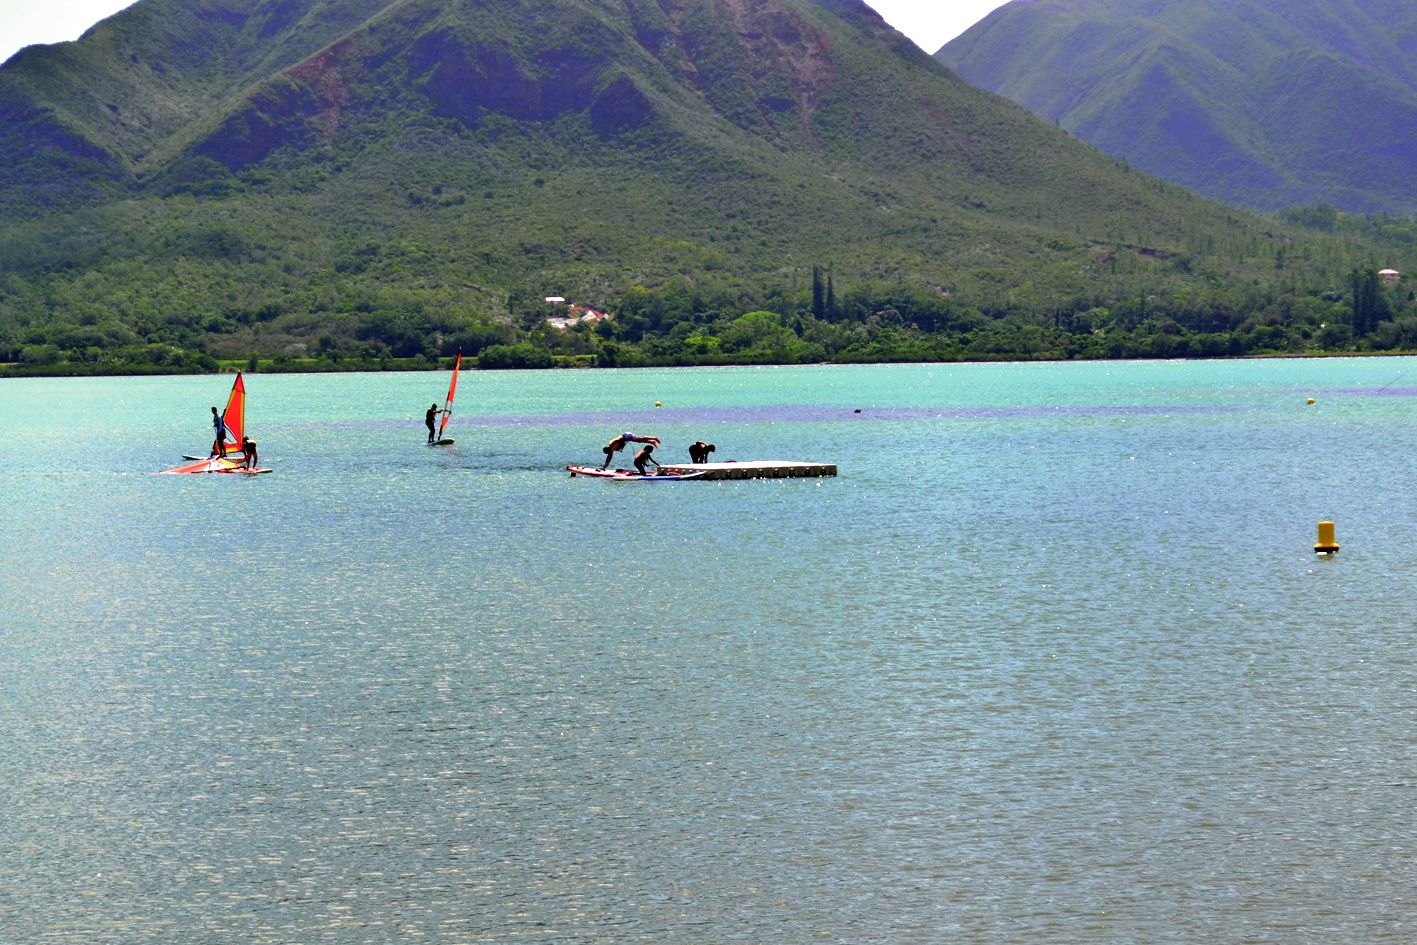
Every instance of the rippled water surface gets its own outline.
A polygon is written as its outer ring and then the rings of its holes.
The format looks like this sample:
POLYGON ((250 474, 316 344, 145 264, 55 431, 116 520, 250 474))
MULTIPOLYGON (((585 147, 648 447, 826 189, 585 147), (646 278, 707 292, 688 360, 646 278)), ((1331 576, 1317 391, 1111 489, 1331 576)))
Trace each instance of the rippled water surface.
POLYGON ((1417 803, 1416 372, 1401 359, 1261 362, 904 366, 464 374, 451 449, 423 447, 422 410, 443 395, 447 375, 248 376, 248 425, 272 476, 151 476, 209 441, 209 406, 224 402, 229 377, 0 381, 0 941, 22 943, 857 943, 1410 942, 1417 938, 1413 808, 1417 803), (600 461, 599 446, 625 428, 662 437, 670 459, 699 437, 719 445, 714 458, 835 461, 837 479, 629 484, 567 478, 564 464, 600 461), (1322 561, 1311 552, 1317 520, 1336 520, 1342 554, 1322 561))

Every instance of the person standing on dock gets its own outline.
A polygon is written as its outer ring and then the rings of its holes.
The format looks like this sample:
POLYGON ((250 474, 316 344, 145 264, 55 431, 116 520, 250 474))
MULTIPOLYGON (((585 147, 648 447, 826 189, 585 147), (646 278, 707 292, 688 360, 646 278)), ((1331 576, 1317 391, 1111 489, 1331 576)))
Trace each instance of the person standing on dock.
POLYGON ((614 438, 602 450, 605 455, 605 460, 601 468, 604 469, 608 467, 615 453, 624 448, 628 442, 637 442, 656 446, 660 445, 660 438, 652 436, 638 436, 629 432, 625 432, 614 438))
POLYGON ((689 446, 689 451, 690 459, 692 464, 704 464, 708 462, 708 455, 716 450, 715 445, 701 441, 697 441, 689 446))
POLYGON ((213 425, 215 430, 215 438, 211 456, 224 458, 226 454, 226 447, 225 443, 227 432, 223 414, 219 413, 216 406, 211 407, 213 425))
POLYGON ((436 403, 433 403, 425 415, 425 423, 428 429, 428 443, 431 444, 435 441, 436 417, 444 411, 437 407, 436 403))
POLYGON ((636 455, 633 462, 636 469, 642 475, 648 475, 646 468, 646 463, 653 463, 657 470, 662 468, 658 462, 653 459, 651 455, 655 445, 654 443, 647 443, 636 455))

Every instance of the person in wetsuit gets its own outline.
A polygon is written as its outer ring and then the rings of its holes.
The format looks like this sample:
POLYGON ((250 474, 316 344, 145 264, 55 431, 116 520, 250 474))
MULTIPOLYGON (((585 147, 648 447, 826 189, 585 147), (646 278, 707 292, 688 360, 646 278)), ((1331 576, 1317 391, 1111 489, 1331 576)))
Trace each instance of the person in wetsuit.
POLYGON ((435 423, 437 415, 445 411, 437 407, 435 402, 430 407, 425 416, 425 422, 428 429, 428 443, 431 444, 435 441, 435 423))
POLYGON ((224 415, 218 412, 216 405, 211 407, 215 438, 211 456, 216 457, 226 457, 226 444, 227 428, 224 421, 224 415))
POLYGON ((689 446, 689 453, 692 464, 703 464, 708 462, 708 454, 716 450, 715 445, 706 443, 702 441, 697 441, 689 446))
POLYGON ((661 443, 659 437, 649 436, 638 436, 629 432, 625 432, 614 438, 602 450, 605 455, 605 460, 601 468, 608 468, 614 454, 624 448, 628 442, 637 442, 657 446, 661 443))

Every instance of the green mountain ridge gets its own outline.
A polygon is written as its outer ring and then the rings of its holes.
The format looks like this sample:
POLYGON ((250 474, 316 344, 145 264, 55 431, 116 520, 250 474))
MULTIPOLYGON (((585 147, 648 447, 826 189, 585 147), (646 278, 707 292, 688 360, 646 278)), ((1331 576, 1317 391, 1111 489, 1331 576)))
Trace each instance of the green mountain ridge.
POLYGON ((1174 336, 1147 351, 1231 353, 1271 344, 1305 344, 1325 320, 1340 320, 1346 276, 1357 267, 1407 261, 1371 242, 1305 232, 1209 202, 1125 166, 942 68, 858 0, 306 0, 143 0, 70 44, 23 51, 0 70, 0 361, 103 360, 111 348, 163 358, 272 356, 413 357, 518 345, 599 362, 753 360, 1129 353, 1127 338, 1174 324, 1174 336), (549 333, 545 294, 612 307, 617 317, 598 328, 549 333), (1306 295, 1293 331, 1268 332, 1258 311, 1306 295), (739 321, 756 308, 774 312, 778 326, 739 321), (816 283, 824 272, 835 294, 830 305, 816 283), (1209 341, 1176 341, 1186 331, 1215 335, 1209 341))
POLYGON ((1412 212, 1417 209, 1417 45, 1417 8, 1391 0, 1178 0, 1166 3, 1113 0, 1033 0, 1005 5, 938 51, 935 58, 964 77, 1021 104, 1109 154, 1205 195, 1263 210, 1327 202, 1350 212, 1412 212))

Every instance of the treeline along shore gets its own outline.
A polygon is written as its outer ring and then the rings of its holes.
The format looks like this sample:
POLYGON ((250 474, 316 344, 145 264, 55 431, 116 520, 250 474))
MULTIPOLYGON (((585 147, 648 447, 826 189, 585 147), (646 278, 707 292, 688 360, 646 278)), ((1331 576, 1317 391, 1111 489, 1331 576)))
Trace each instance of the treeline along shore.
POLYGON ((801 288, 749 293, 726 290, 714 293, 681 279, 657 290, 633 287, 603 311, 569 301, 508 297, 505 316, 495 318, 425 305, 332 315, 316 322, 305 316, 302 335, 275 320, 234 325, 227 319, 153 318, 144 324, 94 313, 13 326, 0 341, 0 377, 208 373, 220 371, 323 372, 436 369, 461 351, 468 366, 483 369, 524 369, 840 363, 1207 358, 1417 353, 1417 301, 1407 278, 1390 270, 1353 269, 1341 281, 1342 288, 1310 292, 1253 286, 1215 291, 1205 298, 1132 292, 1123 297, 1061 299, 1052 307, 971 305, 936 287, 860 286, 838 293, 830 274, 818 266, 801 288))

